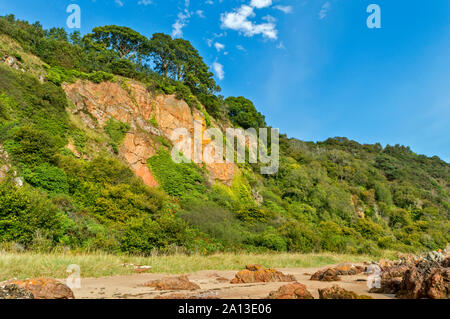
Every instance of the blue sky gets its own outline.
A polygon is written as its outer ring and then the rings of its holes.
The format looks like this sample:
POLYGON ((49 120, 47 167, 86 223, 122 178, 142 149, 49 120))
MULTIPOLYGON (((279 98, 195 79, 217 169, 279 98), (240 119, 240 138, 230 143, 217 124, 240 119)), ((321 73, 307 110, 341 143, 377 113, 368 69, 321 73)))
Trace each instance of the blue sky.
POLYGON ((214 71, 225 96, 244 96, 252 100, 260 111, 265 114, 269 125, 277 127, 288 136, 310 141, 317 141, 336 136, 344 136, 362 143, 402 144, 410 146, 416 153, 438 156, 450 163, 450 1, 446 0, 224 0, 51 0, 0 0, 0 15, 12 13, 21 19, 41 22, 46 29, 53 26, 66 27, 66 8, 71 2, 80 5, 82 21, 81 32, 87 34, 94 26, 113 24, 129 26, 147 36, 155 32, 163 32, 183 37, 191 41, 214 71), (381 29, 369 29, 366 24, 367 14, 366 9, 373 2, 381 7, 381 29))

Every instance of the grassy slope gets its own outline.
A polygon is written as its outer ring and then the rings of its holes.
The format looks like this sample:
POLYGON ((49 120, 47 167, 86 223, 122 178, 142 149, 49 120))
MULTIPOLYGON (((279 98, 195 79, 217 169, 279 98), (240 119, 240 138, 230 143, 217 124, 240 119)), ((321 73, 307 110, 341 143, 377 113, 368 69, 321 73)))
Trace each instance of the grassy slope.
MULTIPOLYGON (((134 270, 130 267, 122 267, 123 263, 131 263, 137 265, 152 265, 151 272, 158 273, 177 274, 190 273, 202 270, 235 270, 240 269, 246 264, 261 264, 267 267, 282 268, 299 268, 320 267, 347 261, 360 262, 373 260, 375 257, 364 255, 356 255, 325 253, 315 254, 299 254, 295 253, 251 254, 244 252, 240 254, 221 253, 207 256, 201 255, 177 255, 144 257, 128 256, 120 256, 101 253, 82 254, 66 253, 53 253, 49 254, 37 253, 30 253, 0 252, 0 281, 15 278, 22 279, 43 276, 58 278, 67 278, 66 267, 72 264, 80 265, 81 277, 97 277, 132 274, 134 270)), ((392 258, 393 252, 385 252, 383 257, 392 258)))

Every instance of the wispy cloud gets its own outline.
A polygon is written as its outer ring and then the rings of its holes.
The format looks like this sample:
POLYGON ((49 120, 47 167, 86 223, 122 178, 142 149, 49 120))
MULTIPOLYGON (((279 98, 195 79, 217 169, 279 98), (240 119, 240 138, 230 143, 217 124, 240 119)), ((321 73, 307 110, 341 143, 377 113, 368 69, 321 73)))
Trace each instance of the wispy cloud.
POLYGON ((223 80, 225 75, 224 69, 223 65, 217 62, 214 62, 212 66, 213 66, 214 73, 215 73, 219 80, 223 80))
POLYGON ((139 0, 138 3, 138 5, 142 5, 146 6, 152 4, 153 2, 153 0, 139 0))
POLYGON ((277 5, 272 8, 274 8, 283 12, 286 14, 288 14, 293 12, 292 6, 287 6, 277 5))
POLYGON ((221 43, 217 42, 216 43, 215 41, 214 46, 218 52, 219 52, 224 49, 225 49, 225 45, 221 43))
POLYGON ((329 11, 331 8, 331 3, 328 1, 322 5, 322 6, 320 11, 318 15, 319 15, 319 19, 324 19, 327 15, 329 11))
POLYGON ((195 13, 197 16, 201 18, 205 18, 204 11, 202 10, 197 10, 195 13))
POLYGON ((124 5, 122 1, 120 0, 115 0, 115 2, 118 6, 122 7, 124 5))
POLYGON ((189 6, 190 2, 189 0, 185 0, 185 6, 184 10, 178 13, 177 18, 177 19, 172 26, 172 37, 182 37, 183 35, 183 29, 189 22, 189 18, 191 17, 191 13, 189 11, 189 6))

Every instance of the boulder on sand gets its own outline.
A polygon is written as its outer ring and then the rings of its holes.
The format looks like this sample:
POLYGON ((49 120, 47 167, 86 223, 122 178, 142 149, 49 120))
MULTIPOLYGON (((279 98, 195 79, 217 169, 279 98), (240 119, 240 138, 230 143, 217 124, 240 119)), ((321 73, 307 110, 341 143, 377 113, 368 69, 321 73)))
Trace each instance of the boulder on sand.
POLYGON ((305 285, 298 283, 291 283, 293 284, 288 284, 280 287, 277 291, 272 291, 267 298, 268 299, 315 299, 307 289, 305 285))
POLYGON ((359 295, 352 291, 349 291, 342 288, 337 285, 332 285, 334 286, 322 289, 318 289, 320 299, 373 299, 372 297, 364 295, 359 295))
POLYGON ((168 277, 158 280, 151 281, 142 285, 142 286, 155 288, 157 290, 196 290, 201 288, 198 285, 190 281, 187 276, 179 276, 177 277, 168 277))
POLYGON ((274 269, 267 269, 260 265, 246 265, 246 269, 239 271, 231 281, 232 284, 248 283, 265 282, 290 282, 297 281, 293 275, 286 275, 274 269))
POLYGON ((361 273, 364 272, 365 267, 359 266, 355 266, 354 264, 347 262, 346 263, 342 263, 338 265, 335 267, 333 268, 337 271, 338 275, 356 275, 361 273))
POLYGON ((7 284, 13 284, 28 291, 32 293, 35 299, 76 299, 71 289, 66 285, 54 279, 50 278, 33 278, 35 279, 19 280, 15 280, 7 282, 7 284))
POLYGON ((326 268, 328 269, 318 271, 311 276, 310 280, 323 281, 340 281, 341 279, 339 276, 338 272, 336 269, 332 268, 326 268))

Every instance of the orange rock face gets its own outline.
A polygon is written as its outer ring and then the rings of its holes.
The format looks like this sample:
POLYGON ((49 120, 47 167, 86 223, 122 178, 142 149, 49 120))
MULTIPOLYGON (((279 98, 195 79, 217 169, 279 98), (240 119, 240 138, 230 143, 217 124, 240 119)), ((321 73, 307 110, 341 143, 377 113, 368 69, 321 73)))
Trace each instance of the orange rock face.
MULTIPOLYGON (((63 84, 67 96, 73 103, 75 107, 72 112, 80 117, 87 126, 93 129, 98 128, 103 128, 110 118, 130 124, 130 131, 126 136, 119 153, 130 166, 137 176, 141 177, 145 184, 152 187, 159 185, 146 165, 148 158, 156 154, 160 145, 156 145, 150 136, 160 136, 170 140, 175 129, 184 128, 189 132, 190 136, 194 137, 194 121, 201 121, 202 146, 214 143, 205 132, 206 126, 202 112, 196 109, 192 110, 184 101, 176 99, 174 95, 162 95, 154 96, 148 92, 145 86, 137 82, 131 81, 125 84, 106 82, 97 84, 86 81, 79 81, 72 84, 63 84), (158 123, 155 128, 153 119, 158 123)), ((211 181, 218 180, 226 184, 230 185, 235 173, 235 163, 206 163, 206 167, 210 174, 211 181)), ((191 148, 193 152, 193 142, 191 148)))
POLYGON ((233 284, 250 283, 263 282, 288 282, 297 281, 293 275, 286 275, 281 272, 277 271, 273 269, 267 269, 262 266, 258 265, 247 265, 245 269, 237 273, 234 279, 230 282, 233 284))

